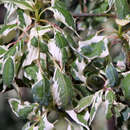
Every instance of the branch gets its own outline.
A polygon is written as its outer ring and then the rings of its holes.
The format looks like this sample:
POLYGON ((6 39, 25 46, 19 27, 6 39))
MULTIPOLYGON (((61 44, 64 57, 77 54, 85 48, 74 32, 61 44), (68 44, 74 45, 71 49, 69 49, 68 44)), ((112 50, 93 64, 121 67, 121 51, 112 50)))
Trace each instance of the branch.
POLYGON ((104 13, 100 14, 86 13, 80 13, 78 14, 72 14, 72 16, 76 18, 77 17, 109 17, 116 18, 116 15, 112 14, 108 14, 104 13))
POLYGON ((24 33, 28 38, 29 36, 27 32, 34 24, 29 25, 24 31, 22 28, 19 27, 17 28, 23 31, 22 33, 15 42, 12 42, 8 44, 9 47, 15 44, 21 40, 24 36, 24 33))

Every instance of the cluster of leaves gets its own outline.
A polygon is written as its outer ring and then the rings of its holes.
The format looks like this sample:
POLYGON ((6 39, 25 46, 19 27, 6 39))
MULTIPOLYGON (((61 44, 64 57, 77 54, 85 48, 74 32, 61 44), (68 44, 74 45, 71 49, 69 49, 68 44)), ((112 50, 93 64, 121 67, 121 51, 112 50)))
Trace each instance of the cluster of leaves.
MULTIPOLYGON (((98 32, 94 34, 90 33, 92 29, 95 30, 95 27, 92 26, 93 22, 88 20, 87 22, 89 31, 84 40, 82 40, 82 35, 78 34, 75 22, 75 20, 65 6, 66 6, 63 1, 57 0, 46 1, 34 0, 1 0, 7 11, 4 23, 0 28, 0 64, 1 86, 3 85, 2 93, 9 88, 15 88, 18 93, 19 97, 18 99, 14 98, 9 99, 9 103, 16 116, 28 121, 23 128, 23 130, 31 130, 35 129, 46 130, 57 129, 59 123, 62 119, 66 124, 66 129, 71 130, 76 129, 80 130, 85 129, 89 130, 97 112, 99 107, 104 104, 106 110, 104 114, 108 120, 113 116, 117 118, 123 118, 122 122, 129 120, 130 107, 129 109, 130 101, 130 73, 129 68, 130 56, 130 38, 128 30, 123 31, 122 29, 130 23, 129 11, 129 7, 126 0, 108 0, 100 1, 101 5, 99 8, 93 8, 90 1, 88 11, 92 11, 95 13, 102 13, 102 11, 111 11, 116 12, 116 17, 114 20, 119 28, 118 32, 116 29, 108 34, 99 35, 98 32), (34 103, 23 101, 20 96, 18 80, 22 81, 23 86, 29 87, 33 95, 34 103), (115 8, 113 10, 113 3, 115 8)), ((102 19, 98 18, 94 20, 100 22, 108 19, 106 18, 102 19)), ((82 29, 83 22, 77 26, 82 29)))

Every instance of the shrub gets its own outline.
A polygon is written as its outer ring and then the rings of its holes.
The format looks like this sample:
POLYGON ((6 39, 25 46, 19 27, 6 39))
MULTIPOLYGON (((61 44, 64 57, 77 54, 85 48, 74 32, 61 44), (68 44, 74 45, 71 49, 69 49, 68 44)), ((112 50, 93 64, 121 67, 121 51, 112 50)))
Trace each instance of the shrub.
MULTIPOLYGON (((69 1, 70 5, 65 1, 63 0, 40 1, 42 0, 1 0, 6 9, 6 16, 4 20, 4 24, 0 27, 0 62, 1 86, 3 86, 2 93, 14 88, 17 91, 18 97, 9 99, 10 106, 15 115, 23 119, 27 119, 27 123, 23 126, 23 130, 29 130, 33 129, 48 130, 61 128, 62 129, 85 129, 89 130, 94 124, 98 112, 101 107, 104 107, 103 113, 97 119, 104 117, 103 121, 108 121, 114 117, 117 122, 117 128, 123 127, 128 121, 130 109, 129 107, 130 103, 130 70, 130 33, 127 29, 130 21, 129 10, 129 6, 126 0, 111 0, 89 1, 82 4, 82 0, 78 3, 77 9, 81 7, 82 13, 76 14, 76 10, 73 5, 75 1, 69 1), (33 96, 33 102, 23 100, 22 90, 21 86, 29 88, 33 96), (83 13, 87 10, 88 13, 83 13), (60 123, 62 126, 58 127, 60 123)), ((102 124, 103 128, 106 124, 102 124)), ((100 123, 104 123, 101 120, 100 123)))

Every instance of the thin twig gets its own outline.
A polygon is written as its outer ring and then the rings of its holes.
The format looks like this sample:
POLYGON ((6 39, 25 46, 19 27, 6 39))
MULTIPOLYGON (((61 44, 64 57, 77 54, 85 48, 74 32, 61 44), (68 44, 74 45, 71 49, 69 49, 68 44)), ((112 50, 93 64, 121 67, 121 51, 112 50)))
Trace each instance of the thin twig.
POLYGON ((40 62, 40 58, 41 60, 40 55, 40 39, 37 27, 36 30, 37 28, 38 40, 38 56, 37 63, 39 67, 41 73, 44 74, 44 72, 42 68, 42 66, 40 62))
POLYGON ((56 67, 61 71, 62 71, 62 70, 58 64, 57 64, 55 60, 51 55, 52 54, 48 53, 49 56, 53 62, 56 67))
POLYGON ((61 32, 63 32, 61 28, 56 24, 44 19, 40 19, 39 22, 47 23, 51 25, 51 26, 55 28, 61 32))
POLYGON ((112 14, 108 14, 104 13, 100 14, 86 13, 80 13, 78 14, 72 14, 72 16, 76 18, 77 17, 111 17, 116 18, 116 15, 112 14))
POLYGON ((15 42, 10 42, 12 43, 8 44, 9 47, 15 44, 23 38, 25 34, 28 38, 29 36, 27 33, 27 31, 35 24, 32 24, 30 25, 24 30, 18 27, 18 29, 22 30, 23 32, 15 42))

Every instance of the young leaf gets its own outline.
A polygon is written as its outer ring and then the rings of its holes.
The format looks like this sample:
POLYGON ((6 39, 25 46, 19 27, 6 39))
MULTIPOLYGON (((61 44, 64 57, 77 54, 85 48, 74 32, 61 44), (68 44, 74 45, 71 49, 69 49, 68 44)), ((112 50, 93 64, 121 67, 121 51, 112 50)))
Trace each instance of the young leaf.
POLYGON ((109 64, 108 66, 107 64, 106 71, 106 76, 109 81, 110 88, 111 87, 113 87, 118 84, 119 79, 118 78, 118 73, 114 67, 113 64, 109 64))
POLYGON ((35 110, 38 106, 38 104, 34 103, 30 104, 29 102, 24 102, 24 104, 21 104, 21 101, 17 99, 13 98, 11 99, 9 99, 9 103, 12 110, 16 116, 21 118, 24 119, 31 119, 31 117, 32 117, 36 114, 35 111, 35 110))
POLYGON ((51 0, 52 4, 50 8, 47 8, 52 11, 53 11, 55 19, 63 23, 69 28, 74 31, 75 31, 75 22, 72 16, 67 10, 61 1, 57 0, 52 0, 52 2, 51 0))
POLYGON ((14 78, 14 62, 12 58, 10 56, 5 62, 3 70, 3 75, 2 76, 3 82, 5 85, 10 86, 14 78))
POLYGON ((35 101, 42 105, 47 106, 48 106, 51 98, 50 85, 50 84, 47 78, 45 77, 43 77, 43 79, 35 83, 32 88, 33 97, 35 101))
POLYGON ((75 111, 79 113, 80 112, 82 111, 92 104, 93 99, 93 95, 92 95, 85 97, 80 100, 76 108, 75 107, 75 111))
POLYGON ((63 73, 57 68, 55 70, 53 79, 54 83, 52 89, 53 97, 57 105, 60 109, 65 109, 69 108, 72 102, 72 98, 73 94, 72 91, 73 93, 72 88, 72 83, 69 77, 63 73))
POLYGON ((96 36, 92 37, 92 39, 84 41, 79 41, 79 45, 78 52, 85 56, 87 59, 91 60, 95 58, 100 57, 102 58, 107 56, 109 54, 108 49, 108 45, 107 47, 108 41, 105 37, 104 39, 104 36, 100 36, 94 35, 96 36))

